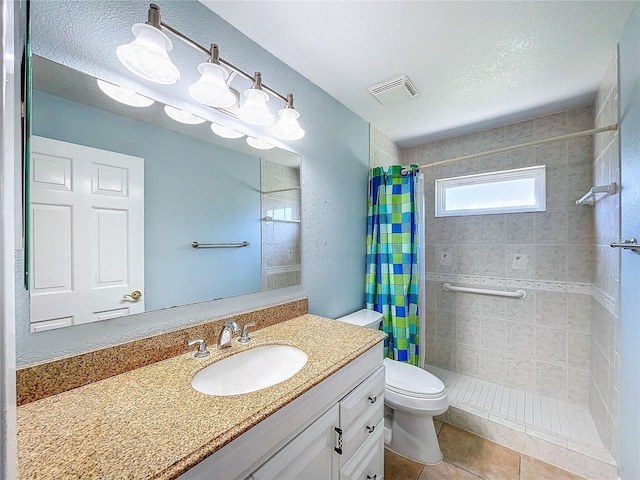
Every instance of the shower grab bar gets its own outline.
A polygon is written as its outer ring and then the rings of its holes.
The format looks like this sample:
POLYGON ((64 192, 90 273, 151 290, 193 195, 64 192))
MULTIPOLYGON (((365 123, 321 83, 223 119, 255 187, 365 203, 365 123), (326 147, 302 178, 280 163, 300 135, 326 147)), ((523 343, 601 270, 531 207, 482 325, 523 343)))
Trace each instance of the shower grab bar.
POLYGON ((266 216, 261 219, 262 220, 266 222, 273 222, 292 223, 300 223, 300 220, 286 219, 278 219, 274 218, 271 216, 266 216))
POLYGON ((506 297, 515 298, 526 298, 527 294, 524 290, 518 290, 514 292, 492 290, 467 287, 461 287, 452 285, 449 283, 443 283, 443 290, 447 291, 451 291, 469 293, 474 293, 486 295, 490 295, 506 297))
POLYGON ((250 242, 245 241, 238 243, 200 243, 195 241, 190 244, 194 248, 216 248, 239 247, 245 247, 250 245, 250 242))
POLYGON ((264 194, 270 194, 283 192, 287 192, 292 191, 301 190, 301 187, 297 186, 299 187, 294 187, 279 189, 267 191, 262 191, 259 193, 264 194))

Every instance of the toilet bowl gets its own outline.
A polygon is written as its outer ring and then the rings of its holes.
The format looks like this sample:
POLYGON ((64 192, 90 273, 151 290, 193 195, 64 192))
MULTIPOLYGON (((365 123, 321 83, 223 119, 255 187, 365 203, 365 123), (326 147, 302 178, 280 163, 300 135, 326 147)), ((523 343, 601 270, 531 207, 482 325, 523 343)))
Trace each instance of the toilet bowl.
MULTIPOLYGON (((435 464, 441 462, 442 458, 432 416, 443 414, 449 407, 448 396, 442 381, 433 374, 413 365, 385 358, 383 362, 386 368, 384 400, 385 404, 385 446, 395 453, 426 464, 435 464)), ((369 310, 360 310, 337 320, 365 327, 378 329, 383 314, 369 310)))

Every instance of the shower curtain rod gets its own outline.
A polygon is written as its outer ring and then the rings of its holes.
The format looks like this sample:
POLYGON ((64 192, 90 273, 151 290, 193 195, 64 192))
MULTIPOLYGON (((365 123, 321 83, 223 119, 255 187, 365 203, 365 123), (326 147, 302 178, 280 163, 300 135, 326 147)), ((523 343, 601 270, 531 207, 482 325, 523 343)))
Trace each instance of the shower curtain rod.
MULTIPOLYGON (((432 163, 418 166, 418 169, 424 169, 432 167, 484 156, 507 152, 540 145, 551 143, 558 141, 588 136, 603 132, 617 130, 618 124, 616 123, 609 126, 586 130, 544 139, 492 150, 453 158, 432 163)), ((410 170, 402 169, 402 173, 405 174, 410 170)))

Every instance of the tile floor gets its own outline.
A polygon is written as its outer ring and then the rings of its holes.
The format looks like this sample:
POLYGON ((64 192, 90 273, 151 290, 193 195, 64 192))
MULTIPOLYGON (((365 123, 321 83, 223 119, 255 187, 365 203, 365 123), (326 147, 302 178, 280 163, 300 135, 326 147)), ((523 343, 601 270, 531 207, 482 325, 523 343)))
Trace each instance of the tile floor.
POLYGON ((385 463, 384 476, 385 480, 545 480, 582 480, 582 478, 543 462, 487 440, 448 424, 444 424, 436 420, 436 427, 444 461, 434 466, 418 463, 395 454, 385 449, 385 463))

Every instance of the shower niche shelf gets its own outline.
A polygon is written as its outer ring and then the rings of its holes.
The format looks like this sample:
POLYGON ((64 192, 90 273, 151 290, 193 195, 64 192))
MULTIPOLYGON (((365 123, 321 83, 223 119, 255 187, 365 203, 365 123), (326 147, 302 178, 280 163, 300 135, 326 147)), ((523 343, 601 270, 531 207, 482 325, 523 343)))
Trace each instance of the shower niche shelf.
POLYGON ((615 181, 607 185, 595 186, 590 189, 585 195, 575 202, 578 205, 585 205, 594 206, 596 202, 596 194, 602 193, 608 195, 617 193, 617 185, 615 181))

